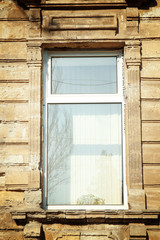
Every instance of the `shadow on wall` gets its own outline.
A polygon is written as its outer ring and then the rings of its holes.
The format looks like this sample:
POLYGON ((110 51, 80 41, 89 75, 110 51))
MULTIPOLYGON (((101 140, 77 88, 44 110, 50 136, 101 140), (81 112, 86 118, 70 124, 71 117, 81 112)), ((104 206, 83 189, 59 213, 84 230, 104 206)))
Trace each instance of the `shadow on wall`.
MULTIPOLYGON (((141 9, 149 9, 151 7, 157 6, 157 0, 140 0, 142 1, 137 0, 138 3, 141 9)), ((126 0, 126 1, 130 7, 134 6, 136 4, 134 2, 136 1, 130 0, 126 0)))
POLYGON ((15 1, 18 2, 18 5, 24 8, 27 8, 25 7, 29 4, 33 4, 36 5, 37 3, 37 5, 41 4, 41 0, 26 0, 28 1, 24 0, 19 0, 15 1))

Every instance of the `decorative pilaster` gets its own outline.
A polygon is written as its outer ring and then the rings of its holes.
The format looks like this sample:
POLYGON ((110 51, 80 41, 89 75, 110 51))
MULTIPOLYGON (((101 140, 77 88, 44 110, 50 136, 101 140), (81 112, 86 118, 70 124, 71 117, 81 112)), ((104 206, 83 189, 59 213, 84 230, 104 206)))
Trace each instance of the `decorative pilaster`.
POLYGON ((29 77, 30 97, 30 133, 29 137, 30 141, 29 140, 30 152, 30 165, 33 169, 37 169, 39 168, 40 158, 40 147, 41 119, 41 73, 42 63, 41 48, 41 44, 33 43, 28 43, 28 50, 27 48, 28 54, 28 59, 27 59, 29 70, 29 77))
POLYGON ((142 167, 141 144, 141 117, 140 94, 140 69, 141 65, 140 46, 140 41, 130 41, 126 43, 125 49, 126 75, 126 87, 125 85, 126 93, 126 129, 127 149, 126 153, 127 163, 127 178, 129 197, 129 204, 130 208, 143 209, 145 208, 145 196, 143 188, 142 175, 142 167))

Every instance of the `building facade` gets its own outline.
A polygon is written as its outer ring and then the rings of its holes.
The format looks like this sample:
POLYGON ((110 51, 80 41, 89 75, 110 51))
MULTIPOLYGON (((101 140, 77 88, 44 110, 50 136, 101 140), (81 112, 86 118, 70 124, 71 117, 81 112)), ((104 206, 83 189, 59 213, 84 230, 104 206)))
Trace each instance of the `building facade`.
POLYGON ((159 213, 160 209, 160 74, 160 0, 88 0, 84 1, 78 0, 30 0, 26 1, 0 0, 0 142, 0 239, 23 239, 102 240, 107 239, 124 240, 156 240, 160 239, 159 213))

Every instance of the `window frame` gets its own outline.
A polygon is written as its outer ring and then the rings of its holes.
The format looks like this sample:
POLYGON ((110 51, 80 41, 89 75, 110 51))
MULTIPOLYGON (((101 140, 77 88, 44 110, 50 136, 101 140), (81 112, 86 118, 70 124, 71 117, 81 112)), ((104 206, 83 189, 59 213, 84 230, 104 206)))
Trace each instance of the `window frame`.
POLYGON ((43 153, 43 173, 44 171, 43 178, 44 182, 43 183, 43 208, 50 210, 75 210, 79 209, 92 210, 104 210, 111 209, 109 210, 116 209, 114 210, 121 209, 128 209, 127 202, 126 172, 125 159, 125 122, 124 117, 125 117, 124 113, 125 107, 124 94, 124 90, 123 85, 124 87, 123 61, 123 54, 121 50, 117 51, 108 51, 104 50, 98 51, 89 50, 91 51, 81 50, 82 51, 74 50, 63 51, 59 50, 55 51, 56 50, 45 50, 43 58, 43 77, 44 81, 43 86, 43 118, 44 130, 43 153), (47 104, 63 104, 67 103, 75 104, 96 103, 121 103, 122 107, 122 112, 121 116, 122 120, 122 146, 123 144, 122 150, 122 188, 122 204, 120 205, 70 205, 47 205, 47 144, 47 104), (74 57, 72 56, 80 57, 117 57, 117 89, 118 89, 117 93, 111 94, 51 94, 51 83, 52 85, 51 79, 52 75, 51 64, 51 58, 54 57, 74 57))

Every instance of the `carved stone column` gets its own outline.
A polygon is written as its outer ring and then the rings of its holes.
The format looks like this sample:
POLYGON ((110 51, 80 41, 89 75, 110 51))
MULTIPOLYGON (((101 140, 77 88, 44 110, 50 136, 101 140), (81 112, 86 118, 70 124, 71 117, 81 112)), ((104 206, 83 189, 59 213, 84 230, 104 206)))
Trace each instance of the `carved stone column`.
POLYGON ((30 150, 30 166, 31 166, 33 170, 39 168, 40 158, 40 147, 41 119, 41 77, 42 59, 41 48, 41 44, 33 43, 28 43, 28 57, 27 61, 28 61, 29 72, 29 76, 30 96, 30 133, 29 137, 30 141, 29 140, 30 150))
POLYGON ((127 181, 129 197, 129 204, 130 208, 141 209, 145 209, 145 196, 143 188, 142 175, 142 167, 141 144, 141 116, 140 93, 140 70, 141 64, 140 45, 140 41, 128 41, 125 46, 126 78, 126 87, 125 85, 126 93, 126 141, 127 145, 126 150, 127 174, 127 181))

